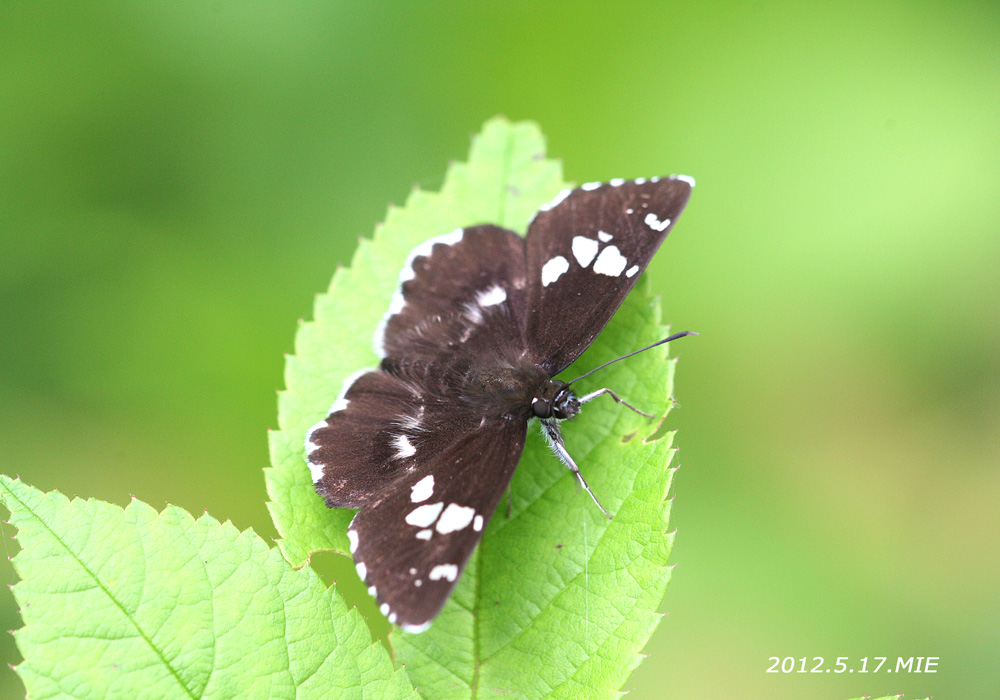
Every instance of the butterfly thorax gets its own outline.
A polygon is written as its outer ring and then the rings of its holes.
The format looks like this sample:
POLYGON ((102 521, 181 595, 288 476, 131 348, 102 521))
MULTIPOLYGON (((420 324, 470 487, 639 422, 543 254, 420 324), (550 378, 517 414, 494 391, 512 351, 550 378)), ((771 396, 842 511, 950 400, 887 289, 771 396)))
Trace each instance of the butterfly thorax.
POLYGON ((544 369, 532 363, 485 362, 471 364, 463 374, 460 392, 461 396, 474 410, 489 415, 500 415, 527 420, 532 416, 532 402, 534 398, 544 392, 551 381, 544 369))
POLYGON ((461 395, 475 409, 487 414, 497 414, 527 420, 533 417, 565 419, 574 416, 579 410, 579 403, 565 382, 551 379, 546 370, 533 362, 518 362, 472 363, 463 376, 461 395))

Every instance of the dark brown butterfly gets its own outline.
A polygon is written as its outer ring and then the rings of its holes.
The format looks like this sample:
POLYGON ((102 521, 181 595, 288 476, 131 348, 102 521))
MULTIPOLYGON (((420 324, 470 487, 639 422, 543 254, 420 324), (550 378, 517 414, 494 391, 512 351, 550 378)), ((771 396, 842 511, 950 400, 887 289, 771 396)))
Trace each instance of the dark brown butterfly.
POLYGON ((427 628, 448 598, 509 483, 523 449, 529 420, 537 418, 556 455, 586 484, 564 445, 558 422, 573 417, 585 403, 611 390, 605 388, 577 398, 567 383, 552 379, 584 352, 624 300, 683 210, 694 182, 686 176, 588 184, 563 192, 536 214, 525 237, 491 224, 463 228, 427 241, 411 251, 400 276, 400 285, 373 339, 382 361, 377 369, 359 372, 347 379, 327 418, 310 428, 304 445, 316 488, 330 507, 360 509, 347 531, 358 573, 390 621, 413 633, 427 628))

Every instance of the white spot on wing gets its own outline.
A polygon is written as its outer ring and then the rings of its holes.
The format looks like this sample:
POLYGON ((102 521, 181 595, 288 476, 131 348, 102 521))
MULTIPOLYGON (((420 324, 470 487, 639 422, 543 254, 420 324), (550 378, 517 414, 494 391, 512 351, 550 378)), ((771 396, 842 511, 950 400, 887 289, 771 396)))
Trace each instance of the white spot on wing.
POLYGON ((671 179, 679 180, 687 183, 690 187, 694 188, 696 184, 695 180, 693 177, 681 174, 671 175, 671 179))
POLYGON ((308 433, 304 445, 306 454, 309 455, 319 449, 319 445, 311 441, 311 430, 309 434, 308 433))
POLYGON ((390 610, 390 608, 388 604, 387 603, 383 603, 380 607, 380 612, 384 615, 388 615, 390 610))
POLYGON ((399 277, 399 285, 414 278, 415 274, 412 265, 414 261, 417 257, 428 257, 432 254, 433 248, 436 244, 454 245, 460 242, 463 238, 464 230, 460 228, 427 240, 413 248, 405 261, 399 277))
POLYGON ((477 514, 474 519, 473 523, 473 527, 474 531, 478 532, 483 529, 483 516, 477 514))
POLYGON ((411 489, 411 502, 418 503, 427 500, 433 494, 434 480, 433 475, 427 475, 415 484, 411 489))
POLYGON ((660 232, 664 231, 670 224, 671 220, 667 218, 661 221, 654 213, 650 212, 645 216, 644 223, 651 229, 660 232))
POLYGON ((645 184, 647 180, 645 179, 647 178, 636 178, 638 179, 634 180, 634 184, 639 185, 645 184))
POLYGON ((412 567, 408 570, 411 575, 415 575, 417 573, 417 569, 412 567))
POLYGON ((364 374, 372 370, 369 369, 362 369, 353 373, 346 378, 343 383, 339 395, 331 406, 329 413, 335 413, 344 410, 347 406, 349 402, 345 397, 351 386, 364 374))
MULTIPOLYGON (((373 344, 376 354, 380 357, 385 357, 384 340, 385 332, 389 318, 396 313, 390 310, 384 314, 377 326, 373 338, 373 344)), ((397 292, 393 297, 393 301, 390 305, 390 309, 394 306, 397 295, 401 302, 403 298, 401 293, 397 292)), ((400 305, 399 310, 401 310, 403 305, 400 305)))
POLYGON ((367 590, 372 597, 377 597, 377 591, 375 586, 369 586, 367 590))
POLYGON ((595 190, 601 187, 603 183, 599 182, 590 182, 584 184, 580 186, 580 190, 589 191, 595 190))
POLYGON ((593 270, 597 273, 614 277, 621 274, 628 262, 626 258, 620 254, 619 250, 616 246, 612 245, 603 249, 594 264, 593 270))
POLYGON ((601 242, 609 242, 613 237, 612 235, 604 231, 599 231, 597 235, 601 242))
POLYGON ((609 181, 609 185, 617 187, 620 186, 626 182, 623 178, 614 178, 609 181))
POLYGON ((507 298, 507 294, 503 287, 494 284, 492 287, 478 293, 476 297, 476 301, 480 306, 484 307, 496 305, 504 302, 507 298))
POLYGON ((441 564, 432 568, 429 574, 429 578, 432 580, 438 580, 445 579, 449 581, 455 581, 458 574, 458 567, 454 564, 441 564))
POLYGON ((312 462, 307 460, 307 464, 309 468, 313 483, 318 483, 322 479, 324 472, 324 466, 320 464, 316 464, 312 462))
POLYGON ((358 535, 356 531, 349 529, 347 533, 350 545, 350 553, 353 554, 355 553, 358 547, 358 535))
POLYGON ((361 580, 363 581, 366 579, 367 571, 366 565, 362 562, 358 562, 356 565, 356 570, 361 580))
POLYGON ((402 625, 401 628, 404 631, 411 634, 415 634, 420 633, 428 629, 431 623, 428 621, 419 625, 402 625))
POLYGON ((548 203, 540 207, 540 211, 548 211, 555 207, 571 194, 572 190, 567 188, 562 190, 561 192, 548 203))
POLYGON ((418 527, 425 528, 434 523, 444 506, 443 502, 438 502, 417 507, 406 516, 405 521, 409 524, 418 527))
POLYGON ((626 271, 626 277, 630 278, 634 276, 638 271, 639 270, 639 266, 638 265, 634 265, 626 271))
POLYGON ((402 311, 406 303, 402 293, 401 288, 400 288, 395 291, 388 310, 388 315, 393 315, 402 311))
POLYGON ((393 613, 389 614, 387 618, 388 620, 391 624, 395 624, 397 619, 397 615, 394 611, 393 613))
POLYGON ((572 239, 571 248, 574 256, 579 264, 584 268, 588 267, 597 254, 598 244, 596 240, 581 236, 576 236, 572 239))
POLYGON ((393 440, 397 451, 396 458, 401 459, 405 459, 415 454, 416 450, 406 435, 399 435, 393 440))
POLYGON ((451 503, 445 509, 437 523, 436 528, 439 533, 444 534, 460 530, 468 526, 472 520, 475 513, 473 508, 459 505, 455 503, 451 503))
POLYGON ((424 529, 419 531, 416 535, 417 539, 425 540, 429 540, 433 534, 431 529, 424 529))
POLYGON ((556 281, 569 269, 569 262, 562 256, 556 256, 544 264, 541 270, 541 280, 544 287, 556 281))
POLYGON ((329 425, 326 419, 324 419, 311 426, 307 432, 307 436, 311 436, 315 431, 328 427, 329 425))
POLYGON ((421 580, 423 579, 416 579, 414 582, 414 586, 417 587, 423 586, 422 585, 423 581, 421 580))

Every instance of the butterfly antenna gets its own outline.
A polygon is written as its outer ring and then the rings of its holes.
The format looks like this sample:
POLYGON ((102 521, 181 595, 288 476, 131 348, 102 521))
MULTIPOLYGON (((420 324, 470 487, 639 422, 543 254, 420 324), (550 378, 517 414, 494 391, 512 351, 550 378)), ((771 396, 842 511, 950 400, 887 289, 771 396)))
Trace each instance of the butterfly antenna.
POLYGON ((696 332, 688 331, 684 331, 670 336, 645 347, 609 361, 566 383, 570 385, 609 365, 637 354, 641 353, 658 346, 672 341, 682 337, 691 335, 693 336, 700 335, 696 332))

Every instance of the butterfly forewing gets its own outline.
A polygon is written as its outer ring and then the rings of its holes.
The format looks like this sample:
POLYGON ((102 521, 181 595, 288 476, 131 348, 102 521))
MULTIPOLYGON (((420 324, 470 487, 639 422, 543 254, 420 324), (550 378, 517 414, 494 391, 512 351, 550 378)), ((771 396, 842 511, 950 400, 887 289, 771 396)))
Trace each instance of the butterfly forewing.
POLYGON ((543 208, 530 224, 526 240, 528 279, 527 342, 536 361, 553 375, 568 366, 587 348, 623 302, 685 206, 692 187, 686 177, 585 184, 564 196, 553 206, 543 208))
POLYGON ((417 446, 415 456, 421 469, 408 474, 357 514, 347 531, 358 572, 390 621, 410 631, 421 631, 444 605, 508 485, 525 443, 526 422, 499 418, 484 423, 464 421, 448 426, 454 441, 442 450, 431 444, 417 446))

